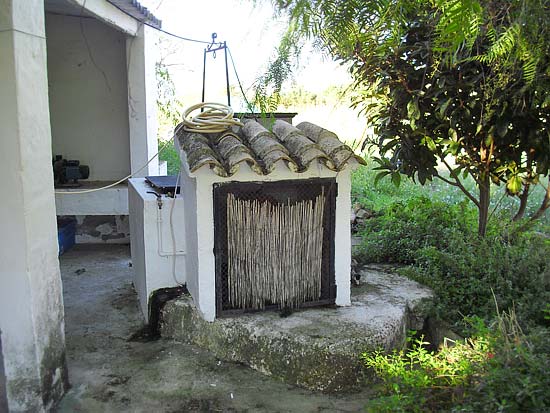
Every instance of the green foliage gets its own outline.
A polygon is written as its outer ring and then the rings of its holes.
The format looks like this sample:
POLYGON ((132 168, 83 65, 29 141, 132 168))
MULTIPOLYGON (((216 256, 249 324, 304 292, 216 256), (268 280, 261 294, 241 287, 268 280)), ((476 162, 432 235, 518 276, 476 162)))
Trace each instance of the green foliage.
POLYGON ((548 411, 550 407, 550 395, 547 390, 550 385, 550 376, 546 373, 550 367, 550 330, 539 328, 525 335, 516 320, 515 312, 498 314, 497 322, 488 327, 478 320, 474 320, 477 328, 475 335, 470 339, 444 347, 438 352, 428 351, 426 341, 413 339, 411 349, 385 354, 378 352, 362 354, 365 364, 374 371, 384 384, 382 393, 367 404, 367 412, 432 412, 439 411, 462 412, 491 412, 548 411))
MULTIPOLYGON (((514 305, 523 325, 550 325, 542 310, 550 300, 550 240, 543 234, 548 233, 548 227, 543 225, 537 227, 538 231, 517 231, 517 227, 523 223, 510 224, 508 207, 504 202, 495 202, 496 211, 492 216, 486 238, 478 238, 475 234, 476 211, 459 190, 447 187, 442 183, 431 183, 423 188, 406 181, 398 189, 389 182, 380 181, 377 186, 373 184, 375 172, 364 167, 353 174, 352 185, 353 201, 374 212, 359 230, 362 243, 355 252, 355 257, 361 262, 389 262, 412 265, 400 270, 402 274, 428 285, 435 291, 437 297, 433 310, 433 314, 452 323, 458 331, 468 334, 462 317, 475 315, 490 321, 495 315, 493 292, 501 309, 511 309, 514 305)), ((542 192, 534 195, 541 198, 542 192)))
MULTIPOLYGON (((159 132, 161 133, 168 131, 172 131, 182 120, 183 106, 180 100, 176 97, 175 90, 175 86, 167 67, 162 60, 156 63, 157 93, 157 111, 159 123, 159 132)), ((159 135, 159 138, 166 138, 166 136, 159 135)))
MULTIPOLYGON (((490 181, 505 186, 508 194, 521 200, 515 220, 523 216, 532 186, 550 171, 550 144, 547 125, 550 120, 550 78, 549 74, 550 10, 546 0, 494 0, 483 2, 472 0, 398 0, 380 0, 368 2, 333 0, 279 0, 274 3, 289 16, 289 27, 282 44, 285 50, 311 37, 335 58, 349 65, 356 97, 355 104, 374 124, 375 142, 380 152, 380 177, 388 175, 396 185, 400 182, 399 173, 405 174, 423 184, 437 177, 461 189, 479 210, 479 235, 485 235, 490 199, 490 181), (479 194, 465 188, 463 179, 472 176, 479 194), (444 164, 451 174, 444 179, 436 168, 444 164)), ((273 68, 280 91, 280 74, 288 73, 289 59, 278 59, 273 68)), ((550 205, 550 186, 547 200, 531 218, 538 218, 550 205)))
POLYGON ((464 203, 451 206, 440 201, 432 201, 427 198, 420 197, 393 203, 380 214, 370 219, 360 233, 364 240, 355 255, 362 262, 390 262, 413 265, 402 269, 401 273, 426 285, 433 289, 437 297, 433 310, 434 315, 453 323, 456 329, 464 333, 463 316, 476 314, 488 320, 495 316, 493 297, 493 292, 501 309, 509 309, 515 305, 521 320, 528 324, 546 324, 541 308, 550 300, 550 242, 543 236, 528 232, 510 237, 513 226, 500 229, 495 225, 490 226, 488 237, 479 239, 472 230, 475 212, 464 203))
POLYGON ((167 175, 177 175, 180 170, 180 166, 181 162, 178 154, 175 148, 171 142, 165 142, 158 140, 158 148, 163 148, 159 155, 159 160, 167 162, 167 175))
POLYGON ((476 315, 488 320, 495 318, 495 299, 499 308, 509 310, 515 307, 523 326, 548 325, 542 310, 550 298, 550 243, 541 236, 530 234, 522 234, 511 240, 506 238, 506 233, 492 233, 484 239, 473 238, 455 231, 452 237, 447 239, 445 248, 439 248, 435 245, 424 247, 416 251, 415 265, 402 270, 403 274, 433 288, 438 298, 433 308, 434 314, 438 317, 452 322, 457 330, 464 334, 469 333, 462 321, 462 317, 476 315))
POLYGON ((442 201, 435 201, 423 196, 409 198, 405 201, 395 201, 383 210, 380 215, 370 219, 360 233, 363 240, 358 256, 361 261, 368 262, 390 262, 407 264, 416 263, 419 252, 431 247, 437 250, 445 250, 448 246, 450 241, 457 236, 470 237, 474 235, 471 230, 472 224, 475 220, 475 213, 464 201, 456 205, 450 205, 442 201))
POLYGON ((281 93, 279 98, 278 105, 286 109, 291 108, 295 110, 299 108, 314 106, 336 105, 340 103, 344 100, 347 91, 346 88, 339 86, 330 86, 320 93, 314 93, 297 86, 288 91, 281 93))
POLYGON ((497 333, 493 333, 491 357, 488 362, 484 373, 479 379, 479 383, 470 389, 462 404, 454 407, 453 412, 478 412, 482 411, 517 412, 545 412, 550 410, 550 377, 547 372, 550 367, 550 331, 546 328, 539 328, 532 331, 528 334, 524 334, 518 326, 513 313, 499 316, 497 325, 493 329, 497 333))
POLYGON ((451 346, 444 346, 438 353, 428 350, 429 343, 421 339, 410 339, 412 345, 409 349, 397 351, 387 354, 381 352, 365 353, 361 356, 366 366, 372 369, 384 384, 386 396, 372 401, 367 406, 367 411, 376 412, 385 412, 402 411, 421 412, 445 409, 449 410, 455 403, 463 398, 463 394, 460 390, 470 385, 474 380, 477 374, 482 371, 488 359, 489 349, 489 343, 486 338, 478 337, 460 342, 456 342, 451 346))
MULTIPOLYGON (((492 204, 497 210, 492 216, 486 238, 475 237, 475 209, 458 189, 437 181, 420 187, 406 180, 398 187, 383 179, 374 185, 376 171, 362 167, 352 174, 352 201, 374 212, 359 231, 363 242, 355 256, 363 261, 410 263, 409 267, 403 267, 400 272, 431 287, 436 295, 431 315, 448 321, 456 332, 470 338, 455 350, 444 348, 439 352, 431 352, 423 341, 413 341, 411 349, 386 355, 382 353, 364 354, 364 360, 382 381, 382 392, 370 401, 365 409, 372 412, 419 412, 440 411, 463 412, 504 411, 550 411, 550 397, 546 389, 550 387, 550 378, 547 373, 550 366, 550 245, 548 220, 539 223, 537 230, 515 231, 521 223, 511 224, 509 220, 512 198, 502 196, 492 204)), ((532 194, 538 202, 545 196, 542 189, 532 194)), ((467 180, 465 184, 470 188, 475 184, 467 180)))

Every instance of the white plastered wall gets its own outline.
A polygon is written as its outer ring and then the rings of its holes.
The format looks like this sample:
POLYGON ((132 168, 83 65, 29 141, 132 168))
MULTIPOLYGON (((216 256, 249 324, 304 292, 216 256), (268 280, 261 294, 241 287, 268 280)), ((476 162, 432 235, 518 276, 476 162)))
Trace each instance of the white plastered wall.
POLYGON ((350 192, 351 188, 350 167, 338 173, 329 170, 321 164, 312 164, 307 171, 299 174, 290 171, 283 162, 279 162, 275 171, 268 175, 261 176, 252 171, 247 164, 241 164, 239 171, 234 176, 227 178, 220 177, 204 166, 194 173, 190 173, 185 157, 182 166, 184 197, 186 203, 185 214, 185 224, 187 252, 186 260, 187 286, 199 311, 205 320, 214 321, 216 314, 215 283, 214 230, 213 184, 220 182, 274 181, 319 178, 336 178, 338 193, 336 202, 335 241, 335 281, 337 288, 336 304, 340 306, 350 305, 351 240, 350 233, 350 214, 351 209, 350 192))
POLYGON ((140 307, 146 321, 148 323, 148 304, 154 291, 163 288, 175 287, 186 283, 185 261, 186 257, 185 233, 181 230, 184 222, 184 209, 185 203, 183 198, 180 194, 175 200, 169 197, 161 196, 162 206, 159 210, 156 196, 150 193, 152 189, 143 178, 135 178, 130 180, 129 189, 131 248, 134 278, 134 283, 140 303, 140 307))
POLYGON ((46 14, 46 31, 48 54, 48 75, 52 138, 52 153, 62 155, 67 159, 78 159, 83 164, 90 165, 90 180, 108 181, 120 179, 130 173, 130 152, 129 119, 126 56, 126 35, 93 18, 83 18, 46 14))
POLYGON ((11 411, 47 412, 64 391, 67 377, 65 363, 64 317, 58 257, 51 159, 51 144, 46 67, 46 51, 43 0, 0 0, 0 173, 2 177, 2 196, 0 200, 0 227, 4 235, 0 240, 0 325, 9 407, 11 411))
POLYGON ((128 85, 127 94, 129 113, 130 149, 131 169, 135 177, 140 177, 159 174, 159 164, 158 157, 152 160, 144 169, 140 170, 158 151, 156 102, 157 96, 156 70, 155 65, 157 58, 157 30, 141 24, 135 36, 127 38, 126 51, 128 67, 128 85))

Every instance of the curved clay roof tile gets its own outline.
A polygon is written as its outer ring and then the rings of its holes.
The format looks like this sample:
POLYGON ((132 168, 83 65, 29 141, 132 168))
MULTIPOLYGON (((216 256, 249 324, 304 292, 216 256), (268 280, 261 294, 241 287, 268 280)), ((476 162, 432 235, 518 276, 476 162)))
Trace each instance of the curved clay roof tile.
POLYGON ((234 128, 223 134, 201 134, 177 129, 177 135, 181 147, 186 155, 190 171, 193 172, 205 165, 209 165, 217 175, 227 177, 236 173, 242 163, 246 162, 254 172, 264 175, 273 172, 278 162, 283 161, 292 172, 303 172, 307 170, 312 162, 317 161, 334 171, 341 171, 351 160, 365 165, 364 160, 358 156, 333 133, 314 124, 304 122, 295 127, 281 120, 276 120, 273 125, 273 133, 254 120, 246 120, 243 127, 238 129, 234 128))

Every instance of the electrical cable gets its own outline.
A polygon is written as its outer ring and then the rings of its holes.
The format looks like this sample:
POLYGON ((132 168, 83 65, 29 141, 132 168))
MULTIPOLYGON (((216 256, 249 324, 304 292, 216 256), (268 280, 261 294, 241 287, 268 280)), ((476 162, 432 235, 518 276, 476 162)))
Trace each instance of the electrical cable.
MULTIPOLYGON (((123 9, 114 3, 109 3, 122 12, 130 17, 146 26, 150 27, 170 36, 183 40, 203 44, 211 44, 211 41, 204 41, 196 39, 186 37, 175 34, 167 31, 150 23, 145 20, 141 20, 123 9)), ((160 6, 160 3, 157 7, 157 10, 160 6)))
POLYGON ((241 82, 239 77, 233 57, 231 51, 229 47, 227 47, 234 72, 236 76, 239 86, 240 89, 248 109, 251 112, 253 112, 253 107, 247 98, 241 82))
POLYGON ((143 170, 161 153, 165 150, 169 143, 175 140, 176 136, 180 129, 181 125, 177 127, 172 138, 166 141, 164 144, 153 157, 150 158, 146 164, 141 167, 136 171, 121 179, 113 183, 99 188, 95 188, 87 190, 77 191, 54 191, 55 194, 64 195, 73 195, 90 193, 99 191, 113 187, 123 182, 132 177, 143 170))

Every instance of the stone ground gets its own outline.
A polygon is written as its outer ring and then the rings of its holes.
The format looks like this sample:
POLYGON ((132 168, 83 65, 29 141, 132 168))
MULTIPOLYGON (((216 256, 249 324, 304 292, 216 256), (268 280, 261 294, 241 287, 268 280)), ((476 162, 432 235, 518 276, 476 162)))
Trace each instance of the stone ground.
POLYGON ((347 391, 354 388, 363 388, 371 377, 362 366, 360 356, 363 352, 381 349, 389 351, 406 345, 406 335, 409 330, 422 331, 426 325, 427 309, 433 298, 433 294, 428 288, 396 274, 391 268, 378 266, 363 266, 357 271, 360 275, 360 285, 353 287, 351 293, 351 305, 344 307, 322 307, 294 310, 282 318, 280 312, 270 311, 243 314, 237 317, 223 317, 209 323, 204 320, 196 308, 190 295, 184 295, 168 302, 164 307, 162 335, 205 348, 223 360, 240 362, 266 374, 283 379, 288 383, 296 384, 309 389, 332 392, 347 391))
POLYGON ((284 384, 242 365, 218 360, 209 353, 194 346, 182 344, 166 339, 150 342, 133 342, 127 340, 144 325, 138 309, 137 297, 131 283, 132 275, 129 247, 114 245, 92 246, 78 245, 60 257, 65 306, 67 355, 71 388, 58 407, 57 412, 297 412, 353 412, 362 410, 369 397, 369 390, 337 396, 313 392, 284 384))

